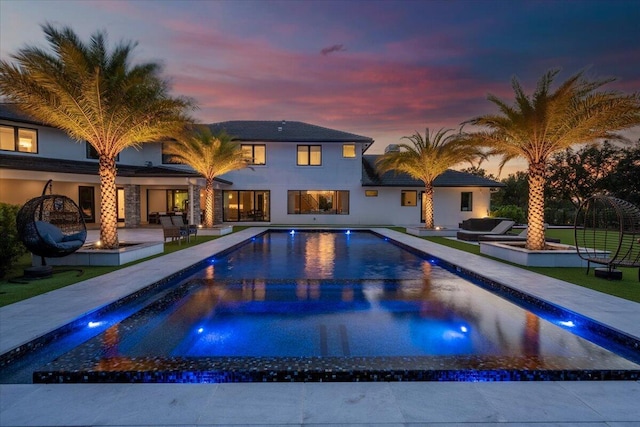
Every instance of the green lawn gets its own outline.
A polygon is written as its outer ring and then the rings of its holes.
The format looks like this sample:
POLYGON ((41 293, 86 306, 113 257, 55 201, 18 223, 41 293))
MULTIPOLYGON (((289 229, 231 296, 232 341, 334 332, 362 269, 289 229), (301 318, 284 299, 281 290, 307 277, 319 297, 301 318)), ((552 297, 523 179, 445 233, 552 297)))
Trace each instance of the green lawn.
MULTIPOLYGON (((190 242, 183 242, 179 245, 177 241, 165 243, 163 253, 120 266, 92 266, 70 267, 66 266, 54 267, 54 274, 49 278, 27 281, 21 278, 24 269, 31 266, 31 254, 25 254, 7 275, 4 280, 0 280, 0 307, 16 302, 98 276, 157 257, 190 247, 215 239, 220 236, 197 236, 197 238, 192 238, 190 242)), ((233 227, 235 232, 246 227, 233 227)))
MULTIPOLYGON (((140 262, 159 256, 157 255, 122 266, 110 267, 81 267, 77 270, 70 267, 55 267, 56 274, 49 278, 27 282, 19 279, 24 269, 30 265, 30 257, 26 254, 8 275, 5 280, 0 280, 0 307, 88 279, 140 262)), ((640 283, 638 279, 638 269, 623 269, 623 281, 611 281, 594 277, 593 272, 587 277, 585 268, 555 268, 527 267, 517 266, 525 269, 599 291, 624 298, 636 302, 640 302, 640 283)), ((425 237, 425 239, 464 251, 482 256, 479 252, 479 246, 439 237, 425 237)), ((175 242, 165 244, 165 250, 162 254, 167 254, 215 239, 217 236, 199 236, 196 241, 180 245, 175 242)), ((560 238, 563 243, 574 244, 573 229, 549 229, 546 234, 550 237, 560 238)), ((387 227, 400 232, 405 232, 404 227, 387 227)), ((232 231, 236 232, 247 227, 234 227, 232 231)))
MULTIPOLYGON (((518 267, 582 286, 588 288, 637 302, 640 302, 640 283, 638 280, 638 268, 619 268, 623 273, 623 279, 618 281, 599 278, 595 277, 592 269, 588 275, 586 275, 586 268, 550 267, 526 267, 518 265, 518 267)), ((439 237, 425 237, 426 240, 485 257, 491 258, 480 253, 479 245, 474 245, 439 237)), ((575 245, 574 233, 574 229, 547 229, 547 236, 561 239, 562 243, 575 245)), ((497 260, 506 263, 508 263, 502 260, 497 260)))

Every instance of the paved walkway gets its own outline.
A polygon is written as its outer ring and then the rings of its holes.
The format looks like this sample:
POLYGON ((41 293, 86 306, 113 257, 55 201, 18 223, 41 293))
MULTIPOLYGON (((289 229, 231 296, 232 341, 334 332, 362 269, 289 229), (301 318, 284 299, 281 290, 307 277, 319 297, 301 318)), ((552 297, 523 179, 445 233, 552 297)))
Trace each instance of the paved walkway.
MULTIPOLYGON (((640 426, 640 382, 621 381, 617 382, 408 383, 280 383, 238 384, 69 384, 47 385, 28 384, 0 385, 0 426, 205 426, 209 425, 282 426, 338 426, 342 425, 405 426, 444 425, 484 426, 496 424, 526 426, 640 426)), ((250 228, 207 243, 89 280, 0 309, 0 353, 32 339, 89 311, 119 298, 262 231, 262 228, 250 228)), ((380 233, 472 270, 593 318, 640 338, 640 305, 543 276, 386 229, 375 229, 380 233)), ((121 230, 121 240, 161 240, 161 229, 121 230)))

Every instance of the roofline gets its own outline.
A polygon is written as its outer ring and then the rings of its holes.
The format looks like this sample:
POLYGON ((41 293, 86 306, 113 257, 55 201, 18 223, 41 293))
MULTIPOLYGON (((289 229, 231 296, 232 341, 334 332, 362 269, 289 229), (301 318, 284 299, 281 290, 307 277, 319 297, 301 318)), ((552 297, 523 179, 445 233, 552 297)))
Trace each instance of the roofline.
MULTIPOLYGON (((53 158, 35 157, 20 155, 7 155, 0 154, 0 166, 5 169, 25 171, 35 171, 57 173, 69 173, 79 175, 93 175, 98 176, 98 162, 60 159, 53 158), (50 165, 56 163, 63 164, 59 167, 50 168, 39 166, 42 165, 50 165), (35 159, 39 163, 32 166, 23 164, 26 161, 34 161, 35 159), (12 164, 11 159, 17 160, 19 164, 12 164), (95 167, 95 172, 88 170, 95 167)), ((131 178, 155 177, 158 178, 202 178, 202 175, 191 171, 163 166, 145 166, 121 164, 117 163, 116 166, 118 172, 117 176, 131 178), (166 170, 171 173, 163 175, 161 170, 166 170)), ((214 181, 224 184, 233 185, 231 181, 216 177, 214 181)))

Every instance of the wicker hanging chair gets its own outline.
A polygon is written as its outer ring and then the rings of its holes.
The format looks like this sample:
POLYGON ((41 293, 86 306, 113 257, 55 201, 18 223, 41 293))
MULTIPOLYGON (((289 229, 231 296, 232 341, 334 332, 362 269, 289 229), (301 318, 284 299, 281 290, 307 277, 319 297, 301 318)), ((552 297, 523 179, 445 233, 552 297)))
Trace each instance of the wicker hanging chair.
MULTIPOLYGON (((602 277, 619 279, 623 275, 615 268, 622 267, 640 267, 640 209, 627 201, 607 196, 592 196, 583 202, 576 215, 574 232, 578 255, 587 262, 587 275, 591 263, 602 265, 606 268, 595 270, 597 275, 602 277)), ((637 278, 640 280, 640 270, 637 278)))
POLYGON ((41 196, 29 200, 19 211, 16 218, 18 236, 27 249, 35 255, 42 257, 42 264, 45 265, 45 257, 53 258, 66 256, 75 252, 84 245, 87 235, 86 225, 82 212, 75 202, 66 196, 53 194, 46 194, 47 187, 51 193, 52 180, 49 180, 45 185, 41 196))

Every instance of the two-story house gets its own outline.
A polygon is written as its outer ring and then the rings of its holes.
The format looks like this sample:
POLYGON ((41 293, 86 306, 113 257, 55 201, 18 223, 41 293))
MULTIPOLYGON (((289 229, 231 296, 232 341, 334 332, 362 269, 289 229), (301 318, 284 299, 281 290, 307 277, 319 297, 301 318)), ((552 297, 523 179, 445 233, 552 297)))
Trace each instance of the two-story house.
MULTIPOLYGON (((238 223, 328 225, 416 225, 422 221, 422 183, 403 174, 389 173, 380 176, 375 170, 376 155, 364 154, 374 142, 371 138, 300 122, 278 121, 231 121, 209 125, 214 133, 224 130, 240 144, 244 155, 251 163, 250 168, 228 173, 216 180, 216 218, 217 222, 238 223)), ((19 204, 39 195, 48 179, 54 179, 54 192, 72 198, 81 208, 89 225, 100 223, 99 204, 100 196, 97 157, 90 144, 70 140, 62 131, 30 119, 10 104, 0 104, 0 202, 19 204)), ((137 150, 132 148, 122 151, 117 160, 118 216, 124 225, 132 227, 154 222, 161 213, 172 211, 187 212, 193 222, 200 222, 202 181, 188 166, 171 163, 171 158, 163 154, 163 143, 147 143, 137 150)), ((464 219, 488 215, 491 190, 502 185, 495 181, 456 171, 448 171, 435 182, 435 220, 437 225, 454 228, 464 219)))

